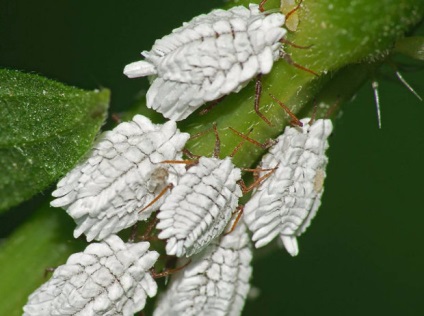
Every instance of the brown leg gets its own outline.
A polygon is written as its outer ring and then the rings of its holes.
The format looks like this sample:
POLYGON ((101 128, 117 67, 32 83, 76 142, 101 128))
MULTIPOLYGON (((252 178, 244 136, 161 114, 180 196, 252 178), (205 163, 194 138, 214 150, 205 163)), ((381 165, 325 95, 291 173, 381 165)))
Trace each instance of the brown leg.
POLYGON ((302 49, 308 49, 314 46, 312 45, 306 46, 302 46, 295 44, 294 43, 283 38, 279 40, 281 41, 279 42, 286 44, 287 44, 295 48, 302 49))
POLYGON ((289 17, 299 9, 303 1, 304 0, 300 0, 299 4, 289 12, 287 13, 285 17, 286 21, 290 18, 289 17))
POLYGON ((267 171, 272 171, 276 168, 269 168, 265 169, 261 168, 253 168, 255 169, 249 168, 241 168, 241 170, 255 173, 267 171))
POLYGON ((184 160, 167 160, 161 161, 161 163, 176 164, 184 164, 186 165, 185 169, 187 170, 198 163, 198 158, 199 160, 201 156, 195 155, 191 153, 188 149, 183 149, 183 153, 191 158, 195 158, 196 159, 184 160))
POLYGON ((259 10, 260 12, 264 12, 265 11, 264 7, 265 3, 269 0, 262 0, 259 5, 259 10))
POLYGON ((213 124, 213 129, 215 136, 215 145, 214 150, 213 157, 218 158, 219 158, 221 145, 219 136, 216 123, 213 124))
POLYGON ((197 160, 165 160, 160 162, 160 163, 175 164, 183 164, 190 165, 197 164, 197 160))
POLYGON ((167 185, 149 204, 139 211, 139 213, 143 212, 146 209, 152 205, 156 202, 169 190, 173 188, 173 184, 171 183, 167 185))
POLYGON ((200 116, 204 115, 208 113, 217 105, 227 96, 224 96, 216 100, 210 102, 210 103, 206 108, 202 109, 199 113, 200 116))
POLYGON ((213 128, 209 128, 209 129, 202 131, 198 133, 194 134, 190 136, 189 140, 192 140, 203 136, 209 133, 213 130, 213 128))
MULTIPOLYGON (((230 158, 231 156, 231 158, 235 156, 235 155, 240 149, 244 144, 246 141, 246 139, 242 139, 229 156, 230 158)), ((248 137, 253 130, 253 128, 251 128, 247 134, 246 136, 248 137)))
MULTIPOLYGON (((239 132, 231 127, 229 127, 229 129, 242 138, 259 147, 263 149, 267 149, 276 143, 272 140, 269 140, 264 143, 260 143, 257 141, 239 132)), ((249 133, 251 132, 250 130, 249 133)))
MULTIPOLYGON (((243 193, 244 194, 248 193, 256 187, 260 185, 263 181, 272 175, 278 167, 278 164, 275 168, 271 169, 271 171, 261 177, 257 178, 250 186, 246 186, 243 180, 240 180, 238 183, 243 193)), ((260 169, 263 170, 265 169, 260 169)))
POLYGON ((157 278, 165 277, 169 275, 179 271, 183 269, 191 263, 191 260, 188 261, 188 262, 181 266, 173 269, 166 269, 166 270, 159 273, 155 272, 154 268, 150 269, 151 276, 156 279, 157 278))
POLYGON ((296 63, 291 59, 290 55, 289 55, 283 51, 280 51, 280 57, 284 59, 291 65, 292 65, 297 68, 312 74, 318 77, 319 75, 315 72, 307 68, 296 63))
MULTIPOLYGON (((183 153, 193 161, 195 160, 196 161, 201 157, 200 155, 196 155, 192 153, 192 152, 187 149, 184 148, 182 151, 183 153)), ((185 161, 189 161, 189 160, 185 160, 185 161)))
POLYGON ((254 105, 254 109, 257 114, 267 125, 272 126, 274 125, 261 113, 259 109, 260 105, 260 101, 262 92, 262 87, 261 76, 263 76, 259 74, 256 79, 255 90, 255 96, 254 105))
POLYGON ((237 216, 231 227, 231 228, 228 232, 224 233, 224 236, 232 233, 235 229, 243 213, 244 207, 245 206, 241 205, 236 208, 237 209, 233 212, 233 216, 235 214, 237 214, 237 216))
POLYGON ((151 240, 152 234, 152 232, 156 226, 156 225, 158 222, 159 221, 156 216, 157 214, 156 212, 155 214, 152 220, 151 220, 144 233, 140 238, 141 241, 151 240))
POLYGON ((279 104, 286 112, 291 118, 290 124, 293 125, 297 125, 301 127, 304 125, 300 122, 300 121, 295 115, 294 113, 290 111, 290 109, 273 95, 271 94, 269 94, 271 98, 279 104))
MULTIPOLYGON (((193 139, 200 137, 212 131, 214 132, 215 136, 215 145, 213 153, 213 157, 218 158, 219 158, 221 145, 216 123, 213 123, 213 124, 212 128, 205 131, 203 131, 194 135, 190 137, 190 140, 193 139)), ((198 159, 202 156, 193 155, 188 149, 184 149, 183 151, 189 158, 195 157, 198 159)), ((170 161, 165 161, 168 162, 170 161)))

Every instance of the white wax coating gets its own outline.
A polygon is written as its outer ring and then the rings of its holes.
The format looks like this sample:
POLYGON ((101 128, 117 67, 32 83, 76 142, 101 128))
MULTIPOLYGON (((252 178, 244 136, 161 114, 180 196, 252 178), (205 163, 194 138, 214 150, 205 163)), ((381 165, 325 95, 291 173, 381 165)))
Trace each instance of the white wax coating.
POLYGON ((144 211, 139 213, 148 204, 170 183, 176 184, 177 178, 185 172, 184 166, 163 164, 162 160, 180 160, 182 156, 181 151, 189 137, 188 133, 180 133, 174 121, 169 121, 164 124, 152 124, 149 119, 141 115, 136 115, 132 121, 119 124, 116 128, 101 135, 91 151, 83 161, 72 170, 58 183, 57 188, 52 194, 56 199, 51 202, 52 206, 63 207, 76 222, 77 226, 74 232, 75 237, 85 234, 88 241, 95 239, 100 240, 134 224, 138 221, 147 219, 151 213, 159 208, 164 199, 162 198, 144 211))
POLYGON ((218 9, 206 14, 196 17, 155 42, 151 50, 142 52, 145 60, 127 65, 123 71, 129 78, 154 75, 154 79, 150 88, 147 93, 147 106, 161 113, 167 118, 177 121, 184 119, 206 102, 215 100, 233 92, 237 92, 245 86, 256 75, 269 73, 273 65, 274 61, 278 59, 281 48, 280 40, 285 36, 287 30, 283 28, 285 17, 282 13, 265 14, 259 11, 258 5, 252 4, 247 8, 239 5, 228 10, 218 9))
POLYGON ((241 221, 232 233, 215 240, 202 252, 193 256, 191 262, 188 266, 171 277, 171 281, 167 290, 159 299, 154 316, 188 316, 208 315, 221 316, 236 316, 240 315, 250 288, 249 280, 252 272, 251 263, 252 255, 249 238, 244 225, 241 221))
POLYGON ((157 285, 148 271, 158 259, 159 255, 156 251, 148 251, 149 242, 134 243, 124 243, 117 235, 112 235, 100 243, 92 243, 82 252, 71 255, 65 264, 57 268, 50 279, 29 296, 28 302, 24 307, 24 316, 83 315, 101 316, 106 315, 116 315, 131 316, 144 308, 147 297, 153 297, 157 291, 157 285))
POLYGON ((279 235, 287 251, 294 256, 298 254, 298 247, 296 237, 302 234, 310 224, 320 205, 323 192, 323 184, 326 174, 325 170, 328 162, 325 152, 328 147, 328 137, 332 131, 332 122, 328 119, 320 119, 309 125, 310 118, 301 119, 304 127, 286 127, 285 132, 277 138, 277 142, 262 159, 260 167, 265 169, 279 167, 272 175, 260 184, 244 208, 244 219, 248 227, 253 233, 252 239, 257 247, 263 247, 279 235))
POLYGON ((167 239, 166 251, 168 255, 189 256, 200 251, 214 239, 221 234, 231 218, 233 212, 238 204, 238 200, 242 193, 237 181, 241 179, 240 169, 235 167, 229 157, 222 160, 215 158, 201 157, 197 165, 191 167, 181 178, 161 207, 157 217, 159 221, 157 228, 162 230, 158 236, 162 239, 167 239))

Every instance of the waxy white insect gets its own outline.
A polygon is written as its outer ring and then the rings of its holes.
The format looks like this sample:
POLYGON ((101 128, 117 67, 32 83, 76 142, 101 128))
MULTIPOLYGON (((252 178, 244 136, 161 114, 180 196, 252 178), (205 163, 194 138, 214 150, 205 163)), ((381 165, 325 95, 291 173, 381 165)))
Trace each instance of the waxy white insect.
POLYGON ((240 223, 233 232, 214 241, 202 252, 192 257, 191 263, 184 269, 173 275, 168 289, 160 298, 153 316, 192 316, 205 315, 224 316, 228 315, 235 316, 240 315, 250 288, 249 281, 252 271, 250 263, 252 258, 250 243, 244 223, 240 223))
POLYGON ((190 256, 200 251, 214 239, 221 234, 229 222, 241 196, 242 192, 237 182, 241 179, 241 170, 235 167, 230 157, 224 159, 201 157, 196 165, 192 166, 179 180, 177 185, 173 188, 171 193, 165 200, 157 216, 160 221, 155 227, 162 230, 157 237, 167 240, 166 251, 167 255, 190 256))
POLYGON ((303 126, 287 127, 282 135, 277 138, 277 142, 262 159, 260 168, 272 168, 278 166, 275 172, 259 186, 245 206, 244 211, 244 219, 249 228, 253 233, 252 239, 257 247, 262 247, 279 235, 287 251, 294 256, 298 254, 297 236, 301 235, 306 229, 315 215, 321 203, 321 197, 323 193, 323 184, 326 174, 325 170, 328 160, 325 152, 328 147, 328 138, 332 131, 332 122, 328 119, 319 119, 311 124, 309 118, 300 120, 303 126))
POLYGON ((148 271, 158 259, 159 255, 156 251, 148 251, 149 242, 132 243, 124 243, 117 235, 112 235, 100 243, 92 243, 82 252, 71 255, 65 264, 57 268, 50 279, 29 296, 28 302, 24 307, 24 316, 71 315, 116 315, 131 316, 144 308, 147 296, 152 297, 157 293, 157 285, 148 271))
POLYGON ((230 93, 240 91, 251 79, 260 74, 266 74, 270 72, 274 62, 279 59, 282 52, 281 39, 286 35, 286 31, 283 27, 286 17, 280 13, 264 14, 257 4, 250 4, 248 8, 241 6, 237 6, 227 10, 218 9, 206 14, 196 17, 155 42, 151 50, 142 52, 145 60, 132 63, 125 67, 124 74, 131 78, 146 76, 154 76, 152 84, 147 93, 147 106, 161 113, 167 118, 178 121, 184 119, 206 102, 216 100, 230 93))
POLYGON ((100 240, 134 224, 138 221, 147 219, 153 211, 157 210, 163 201, 163 196, 151 207, 142 212, 139 212, 154 199, 169 183, 176 184, 177 178, 185 172, 184 166, 161 164, 162 160, 182 159, 181 151, 189 137, 188 133, 180 133, 174 121, 169 121, 164 124, 152 124, 148 118, 137 114, 132 121, 119 124, 114 130, 106 132, 100 137, 85 161, 81 163, 67 174, 58 184, 52 195, 58 198, 51 202, 52 206, 64 208, 77 224, 74 234, 75 238, 84 233, 89 241, 95 239, 100 240))

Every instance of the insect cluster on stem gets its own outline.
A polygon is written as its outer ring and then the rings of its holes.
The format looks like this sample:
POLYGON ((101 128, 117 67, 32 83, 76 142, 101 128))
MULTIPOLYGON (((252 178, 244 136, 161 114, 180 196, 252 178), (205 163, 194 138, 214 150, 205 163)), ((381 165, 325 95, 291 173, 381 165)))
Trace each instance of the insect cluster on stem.
MULTIPOLYGON (((213 125, 216 141, 213 157, 195 156, 184 148, 191 135, 179 131, 175 121, 183 120, 204 104, 241 89, 253 78, 270 72, 274 62, 284 54, 282 42, 287 31, 283 26, 286 16, 278 12, 264 12, 262 0, 261 5, 237 6, 227 10, 216 10, 197 17, 156 42, 150 51, 143 51, 144 60, 127 65, 124 72, 128 77, 153 76, 152 84, 147 94, 147 105, 171 120, 163 124, 154 124, 146 117, 138 115, 101 135, 87 156, 58 183, 51 206, 64 208, 77 224, 74 237, 85 234, 87 241, 98 240, 81 252, 70 257, 67 263, 56 270, 51 279, 32 294, 24 308, 26 315, 64 315, 86 313, 92 315, 132 315, 144 308, 146 299, 156 294, 157 286, 153 278, 174 273, 166 292, 159 299, 154 315, 240 315, 250 288, 252 249, 248 228, 252 233, 256 248, 263 246, 279 235, 289 253, 295 256, 298 252, 296 237, 305 230, 319 207, 325 175, 327 139, 333 128, 329 119, 304 119, 289 127, 275 140, 257 168, 247 170, 236 166, 232 159, 245 140, 256 143, 246 135, 239 133, 244 139, 229 157, 220 158, 220 142, 217 126, 213 125), (160 247, 153 247, 146 240, 165 241, 165 258, 179 257, 177 268, 157 273, 153 268, 159 256, 160 247), (116 234, 132 225, 133 231, 130 241, 124 243, 116 234), (250 186, 244 185, 242 171, 254 171, 255 179, 250 186), (253 194, 243 209, 238 200, 253 188, 253 194), (140 238, 136 223, 148 221, 145 233, 140 238)), ((265 122, 270 123, 259 111, 260 88, 254 109, 265 122)))

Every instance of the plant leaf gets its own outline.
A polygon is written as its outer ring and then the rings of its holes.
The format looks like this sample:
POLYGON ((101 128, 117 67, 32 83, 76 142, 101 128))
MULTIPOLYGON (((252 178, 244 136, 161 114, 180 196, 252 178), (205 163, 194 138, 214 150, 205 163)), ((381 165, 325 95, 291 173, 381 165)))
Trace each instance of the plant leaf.
POLYGON ((0 211, 16 205, 43 190, 72 167, 88 149, 105 119, 109 98, 109 90, 95 91, 86 91, 64 85, 37 75, 23 73, 0 68, 0 211))

